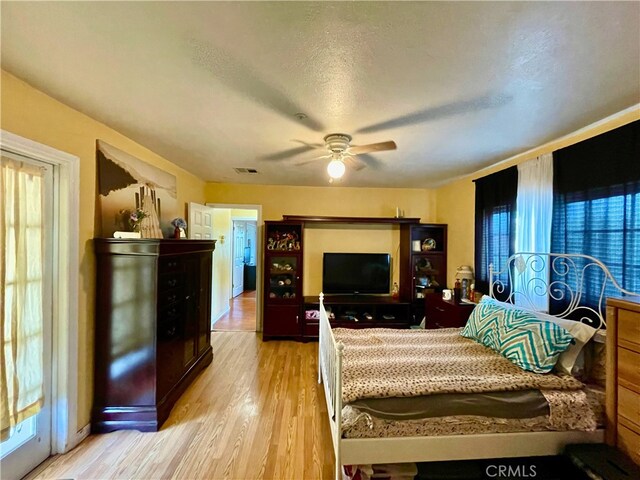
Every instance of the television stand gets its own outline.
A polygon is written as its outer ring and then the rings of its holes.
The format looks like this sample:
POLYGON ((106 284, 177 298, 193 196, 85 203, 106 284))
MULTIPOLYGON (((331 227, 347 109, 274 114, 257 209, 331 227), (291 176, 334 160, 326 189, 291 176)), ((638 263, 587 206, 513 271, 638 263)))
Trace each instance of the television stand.
MULTIPOLYGON (((330 317, 330 322, 333 328, 397 328, 401 329, 409 328, 411 324, 411 302, 393 298, 389 296, 380 296, 361 294, 355 295, 324 295, 324 305, 330 317)), ((317 340, 319 335, 319 320, 306 312, 319 311, 319 296, 304 296, 302 323, 302 337, 303 341, 317 340)))

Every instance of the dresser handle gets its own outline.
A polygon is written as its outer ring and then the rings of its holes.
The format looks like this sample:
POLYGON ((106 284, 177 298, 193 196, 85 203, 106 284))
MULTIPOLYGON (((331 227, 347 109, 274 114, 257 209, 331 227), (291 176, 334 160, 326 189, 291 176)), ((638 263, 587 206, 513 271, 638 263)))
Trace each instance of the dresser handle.
POLYGON ((441 312, 445 312, 445 309, 441 307, 435 307, 436 309, 437 310, 441 312))

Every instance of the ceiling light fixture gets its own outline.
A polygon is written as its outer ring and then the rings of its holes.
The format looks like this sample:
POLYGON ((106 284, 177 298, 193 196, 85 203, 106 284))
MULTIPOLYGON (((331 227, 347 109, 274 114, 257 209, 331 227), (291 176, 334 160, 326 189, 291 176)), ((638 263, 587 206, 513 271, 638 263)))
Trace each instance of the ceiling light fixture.
POLYGON ((334 156, 332 160, 329 163, 327 167, 327 171, 329 175, 332 179, 340 179, 344 175, 346 168, 342 158, 342 156, 334 156))

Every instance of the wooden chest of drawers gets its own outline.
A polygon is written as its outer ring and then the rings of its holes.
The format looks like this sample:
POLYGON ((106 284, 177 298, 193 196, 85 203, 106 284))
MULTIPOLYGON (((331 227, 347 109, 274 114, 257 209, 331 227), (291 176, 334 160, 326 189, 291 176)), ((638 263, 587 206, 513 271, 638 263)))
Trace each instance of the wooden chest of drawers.
POLYGON ((623 299, 608 299, 607 304, 607 390, 606 394, 607 402, 606 406, 607 420, 607 442, 618 447, 630 456, 636 463, 640 464, 640 299, 636 298, 632 299, 627 298, 623 299))
POLYGON ((136 429, 142 431, 157 431, 168 416, 175 402, 200 371, 212 362, 212 349, 210 342, 212 255, 216 241, 203 240, 143 239, 94 239, 97 266, 94 382, 94 403, 92 411, 92 431, 102 433, 120 429, 136 429))
POLYGON ((441 293, 430 293, 425 295, 425 316, 426 320, 425 325, 426 329, 464 327, 468 319, 476 304, 470 303, 456 303, 452 300, 443 300, 441 293))

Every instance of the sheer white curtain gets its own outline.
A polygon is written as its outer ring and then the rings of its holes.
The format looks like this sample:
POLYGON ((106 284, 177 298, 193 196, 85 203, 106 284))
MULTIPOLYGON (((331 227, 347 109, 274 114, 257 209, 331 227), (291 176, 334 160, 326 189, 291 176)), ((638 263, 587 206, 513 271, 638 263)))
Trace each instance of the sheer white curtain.
POLYGON ((39 168, 3 157, 0 164, 0 310, 1 317, 0 334, 0 418, 1 436, 3 440, 10 436, 13 427, 25 419, 38 413, 43 402, 43 190, 43 174, 39 168))
MULTIPOLYGON (((526 252, 549 253, 551 242, 551 230, 553 206, 553 155, 549 153, 518 165, 518 184, 516 204, 516 219, 515 252, 526 252)), ((520 306, 541 311, 548 311, 548 298, 544 287, 548 284, 548 278, 549 272, 547 266, 539 262, 530 265, 534 268, 527 268, 522 272, 514 271, 514 285, 517 292, 527 291, 532 295, 526 297, 520 294, 515 294, 515 303, 520 306)), ((536 262, 535 257, 524 257, 523 261, 536 262)))

